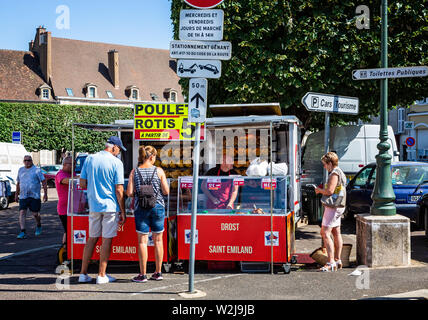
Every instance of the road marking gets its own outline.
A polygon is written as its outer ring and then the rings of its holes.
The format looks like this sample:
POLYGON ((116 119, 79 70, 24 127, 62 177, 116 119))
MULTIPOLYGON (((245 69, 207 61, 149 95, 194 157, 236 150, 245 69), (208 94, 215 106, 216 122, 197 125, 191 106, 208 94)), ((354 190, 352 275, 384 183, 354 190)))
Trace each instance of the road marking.
POLYGON ((58 248, 62 245, 54 244, 56 245, 52 245, 38 248, 34 249, 27 250, 15 253, 9 254, 0 258, 0 261, 3 260, 9 259, 10 258, 27 254, 35 252, 42 251, 46 249, 54 248, 58 248))
MULTIPOLYGON (((131 294, 131 296, 135 296, 136 295, 145 293, 150 292, 156 290, 161 290, 176 286, 185 285, 186 285, 189 283, 187 282, 183 283, 176 284, 160 287, 153 288, 131 294)), ((224 279, 236 276, 242 276, 242 274, 232 274, 234 275, 220 276, 216 277, 207 279, 205 279, 194 281, 194 283, 208 282, 209 281, 224 279)))

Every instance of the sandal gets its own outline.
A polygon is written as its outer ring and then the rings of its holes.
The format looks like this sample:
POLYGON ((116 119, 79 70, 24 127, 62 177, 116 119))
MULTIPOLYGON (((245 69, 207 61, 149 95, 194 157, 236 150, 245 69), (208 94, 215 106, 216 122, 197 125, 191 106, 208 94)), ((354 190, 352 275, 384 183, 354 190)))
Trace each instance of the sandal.
POLYGON ((337 271, 337 267, 336 262, 332 262, 334 263, 327 262, 326 265, 319 269, 322 272, 332 272, 337 271))
POLYGON ((339 259, 335 261, 337 268, 338 269, 342 269, 343 265, 342 261, 339 259))

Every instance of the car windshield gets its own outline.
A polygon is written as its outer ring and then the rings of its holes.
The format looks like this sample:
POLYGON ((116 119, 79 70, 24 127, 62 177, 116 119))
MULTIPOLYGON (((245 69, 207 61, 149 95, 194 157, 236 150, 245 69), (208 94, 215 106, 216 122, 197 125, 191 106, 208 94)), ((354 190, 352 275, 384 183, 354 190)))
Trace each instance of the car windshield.
POLYGON ((422 182, 428 179, 428 165, 413 166, 409 165, 410 166, 397 166, 392 168, 392 183, 394 184, 417 185, 422 182))

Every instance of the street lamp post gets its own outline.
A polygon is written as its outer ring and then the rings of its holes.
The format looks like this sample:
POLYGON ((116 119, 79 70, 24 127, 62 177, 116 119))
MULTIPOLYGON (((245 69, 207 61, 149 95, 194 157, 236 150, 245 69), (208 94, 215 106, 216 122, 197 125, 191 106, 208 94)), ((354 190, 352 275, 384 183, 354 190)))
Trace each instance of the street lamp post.
MULTIPOLYGON (((391 173, 391 156, 388 152, 390 145, 388 141, 388 79, 386 78, 380 80, 381 87, 380 110, 380 132, 379 134, 380 142, 377 146, 379 153, 376 157, 377 168, 374 189, 372 195, 373 203, 371 209, 371 215, 378 215, 389 216, 396 215, 395 196, 392 186, 391 173)), ((388 39, 387 0, 382 0, 381 9, 382 20, 381 35, 381 68, 388 68, 388 39)))

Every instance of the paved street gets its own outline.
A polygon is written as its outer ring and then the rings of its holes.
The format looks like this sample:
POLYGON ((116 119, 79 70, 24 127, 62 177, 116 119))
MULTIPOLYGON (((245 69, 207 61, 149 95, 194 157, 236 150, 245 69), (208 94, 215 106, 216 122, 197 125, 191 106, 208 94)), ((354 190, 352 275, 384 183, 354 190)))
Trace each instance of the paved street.
MULTIPOLYGON (((351 255, 351 267, 342 269, 335 273, 318 273, 315 265, 301 262, 311 262, 307 255, 320 245, 319 227, 315 225, 301 225, 296 233, 296 251, 299 255, 298 264, 293 266, 291 273, 287 275, 282 272, 276 274, 264 273, 241 273, 239 269, 226 272, 208 272, 203 264, 196 264, 195 287, 207 295, 198 299, 217 300, 263 300, 267 299, 278 300, 302 299, 315 300, 335 299, 344 300, 377 298, 401 293, 401 298, 415 297, 428 299, 428 242, 422 231, 412 232, 412 266, 405 268, 392 268, 370 269, 365 278, 348 275, 355 270, 355 222, 343 224, 344 242, 353 244, 351 255), (422 290, 415 293, 409 293, 417 290, 422 290)), ((102 299, 123 300, 187 300, 177 294, 188 290, 188 274, 165 273, 163 282, 149 281, 143 284, 133 283, 129 280, 138 272, 138 263, 110 262, 108 272, 119 280, 108 285, 84 284, 77 284, 78 268, 69 280, 69 285, 65 287, 57 287, 65 283, 55 274, 57 249, 62 237, 62 227, 56 213, 56 189, 49 189, 49 201, 42 205, 42 215, 43 233, 39 238, 34 236, 35 223, 31 215, 27 216, 28 239, 17 241, 16 236, 19 230, 18 221, 18 208, 16 203, 11 204, 10 208, 0 212, 0 300, 15 300, 19 299, 42 300, 98 300, 102 299)), ((93 264, 90 268, 91 275, 96 276, 97 265, 93 264)), ((154 265, 149 265, 149 272, 153 272, 154 265)))

